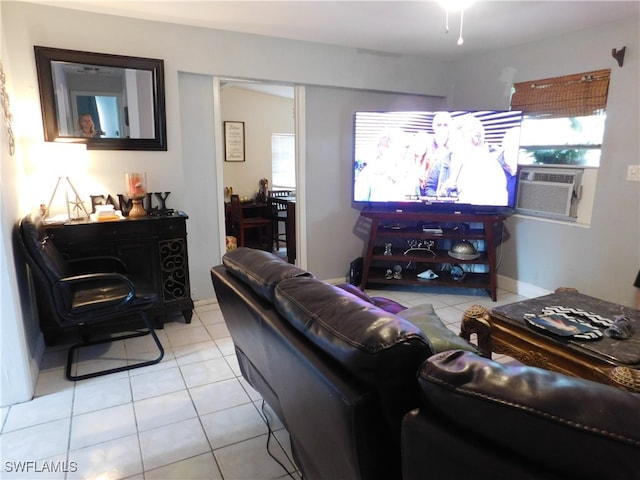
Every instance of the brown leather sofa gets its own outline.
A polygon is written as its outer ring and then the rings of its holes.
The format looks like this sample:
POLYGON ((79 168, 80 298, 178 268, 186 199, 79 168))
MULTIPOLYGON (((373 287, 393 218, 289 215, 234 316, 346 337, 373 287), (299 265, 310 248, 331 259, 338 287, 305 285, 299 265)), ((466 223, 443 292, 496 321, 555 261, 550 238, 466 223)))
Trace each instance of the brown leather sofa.
POLYGON ((241 248, 226 253, 221 264, 210 269, 216 295, 233 340, 242 374, 272 408, 289 432, 294 459, 305 479, 455 479, 464 477, 517 479, 580 478, 637 478, 639 469, 635 468, 640 450, 640 396, 601 385, 529 367, 502 365, 474 354, 472 345, 462 351, 454 341, 447 345, 455 349, 436 354, 441 348, 408 318, 413 318, 401 305, 379 298, 372 298, 347 286, 334 286, 318 280, 313 275, 263 251, 241 248))

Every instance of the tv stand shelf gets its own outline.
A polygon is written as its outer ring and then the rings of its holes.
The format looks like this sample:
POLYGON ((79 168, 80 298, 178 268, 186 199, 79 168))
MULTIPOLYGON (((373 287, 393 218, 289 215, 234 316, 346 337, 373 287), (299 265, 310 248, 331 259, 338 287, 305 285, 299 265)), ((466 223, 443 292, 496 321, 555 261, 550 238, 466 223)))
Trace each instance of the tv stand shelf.
POLYGON ((360 216, 371 220, 369 239, 366 255, 364 259, 361 285, 362 289, 374 285, 397 285, 442 286, 486 290, 494 302, 497 300, 496 254, 497 238, 501 231, 506 216, 499 214, 475 214, 433 213, 390 211, 363 211, 360 216), (459 259, 451 257, 448 253, 449 248, 454 244, 463 240, 471 242, 477 249, 480 256, 473 259, 459 259), (450 270, 455 264, 465 271, 463 279, 455 279, 451 274, 450 270), (437 274, 438 278, 429 280, 420 278, 416 275, 430 269, 437 274), (400 278, 389 278, 389 270, 394 271, 398 266, 402 269, 400 278), (431 228, 431 231, 423 231, 424 226, 431 228), (443 233, 432 233, 439 228, 443 233), (477 273, 473 270, 484 270, 477 273))

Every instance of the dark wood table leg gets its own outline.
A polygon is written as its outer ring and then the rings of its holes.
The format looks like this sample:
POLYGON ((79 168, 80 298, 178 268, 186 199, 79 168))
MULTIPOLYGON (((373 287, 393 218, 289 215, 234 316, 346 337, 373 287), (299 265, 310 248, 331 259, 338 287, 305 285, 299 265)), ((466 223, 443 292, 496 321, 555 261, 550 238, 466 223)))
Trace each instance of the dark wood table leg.
POLYGON ((295 203, 290 201, 287 204, 287 218, 285 226, 285 231, 287 251, 287 259, 288 263, 294 264, 296 259, 297 254, 296 247, 296 233, 295 210, 295 203))

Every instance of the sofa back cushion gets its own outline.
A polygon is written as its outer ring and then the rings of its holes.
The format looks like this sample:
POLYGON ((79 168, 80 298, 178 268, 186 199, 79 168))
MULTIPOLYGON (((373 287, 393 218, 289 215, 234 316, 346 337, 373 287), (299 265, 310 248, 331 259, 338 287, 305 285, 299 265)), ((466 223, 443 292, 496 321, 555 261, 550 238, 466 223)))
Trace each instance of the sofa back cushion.
POLYGON ((309 340, 363 384, 377 393, 380 399, 383 413, 398 443, 401 418, 407 411, 417 406, 418 396, 416 373, 420 364, 433 353, 428 339, 415 325, 337 287, 310 277, 283 280, 276 286, 274 304, 279 313, 309 340))
POLYGON ((617 388, 533 367, 521 365, 504 365, 470 352, 450 351, 432 356, 421 367, 418 378, 424 397, 420 407, 431 414, 438 415, 467 432, 470 438, 484 438, 507 455, 521 456, 541 465, 549 466, 563 478, 631 478, 637 475, 637 459, 640 452, 640 396, 617 388))
POLYGON ((244 247, 240 247, 226 253, 222 259, 223 265, 235 276, 251 287, 253 291, 270 302, 273 302, 275 286, 283 279, 301 276, 313 277, 311 273, 299 268, 268 252, 244 247))

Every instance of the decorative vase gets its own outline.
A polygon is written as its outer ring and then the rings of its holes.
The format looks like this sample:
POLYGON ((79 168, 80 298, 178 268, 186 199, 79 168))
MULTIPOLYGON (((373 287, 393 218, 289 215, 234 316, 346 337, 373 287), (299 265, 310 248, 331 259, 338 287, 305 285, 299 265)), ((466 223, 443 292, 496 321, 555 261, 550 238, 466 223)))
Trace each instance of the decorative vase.
POLYGON ((129 217, 139 217, 146 216, 147 213, 142 204, 142 200, 146 195, 147 191, 146 182, 146 173, 125 173, 125 184, 128 196, 132 202, 132 207, 128 214, 129 217))

